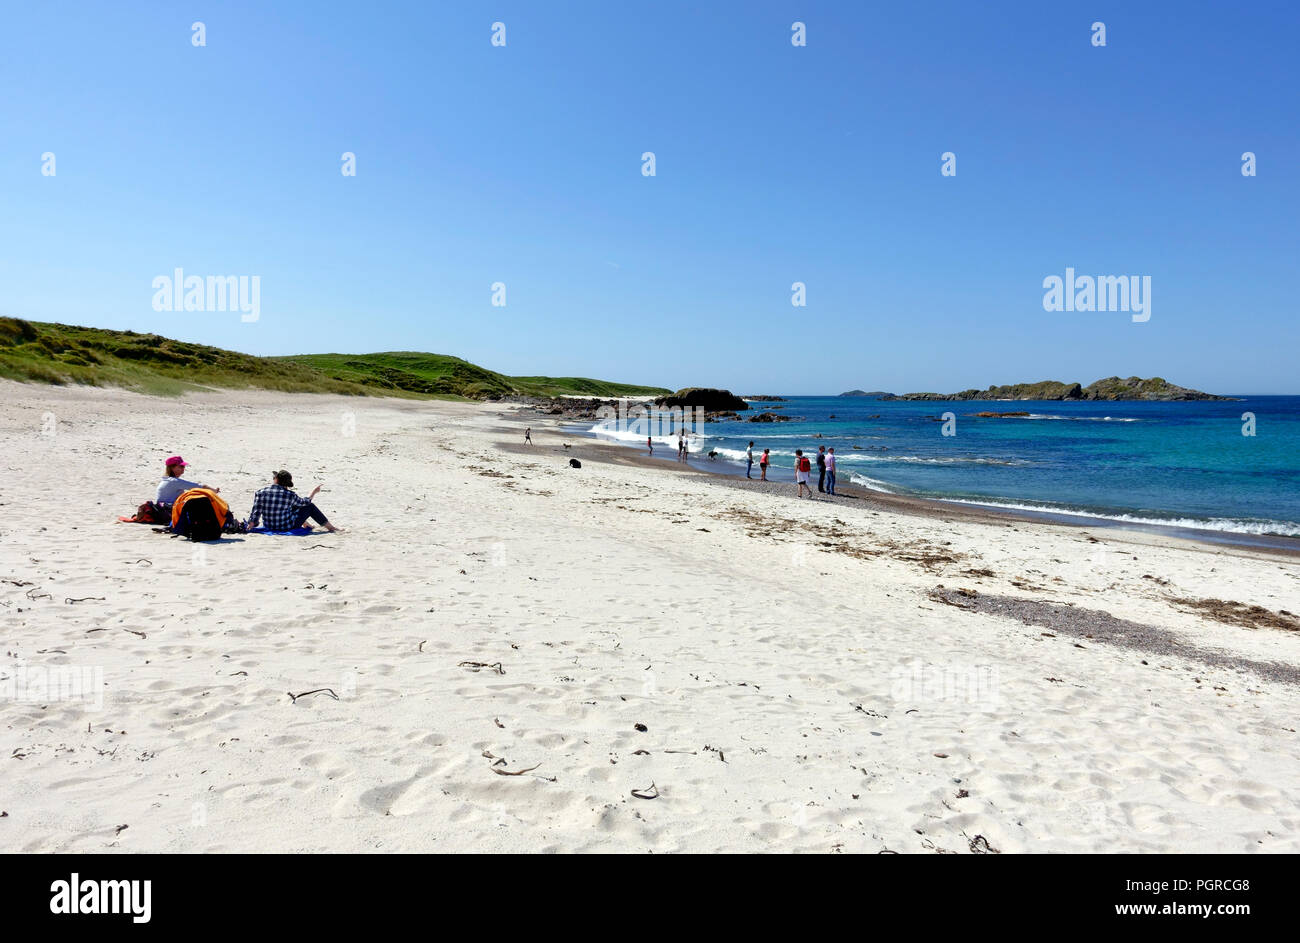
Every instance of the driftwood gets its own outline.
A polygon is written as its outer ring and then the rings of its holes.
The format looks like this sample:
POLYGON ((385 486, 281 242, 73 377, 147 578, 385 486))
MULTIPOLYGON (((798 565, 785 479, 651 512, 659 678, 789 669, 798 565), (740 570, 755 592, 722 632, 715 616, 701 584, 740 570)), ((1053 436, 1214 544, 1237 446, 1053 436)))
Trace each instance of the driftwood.
POLYGON ((331 697, 336 700, 340 700, 337 694, 330 688, 320 688, 300 693, 296 695, 290 692, 286 692, 291 699, 291 703, 296 703, 297 699, 311 695, 323 693, 327 693, 331 697))
POLYGON ((495 766, 491 767, 493 772, 499 775, 508 776, 519 776, 539 768, 540 764, 534 766, 516 771, 508 771, 495 766))

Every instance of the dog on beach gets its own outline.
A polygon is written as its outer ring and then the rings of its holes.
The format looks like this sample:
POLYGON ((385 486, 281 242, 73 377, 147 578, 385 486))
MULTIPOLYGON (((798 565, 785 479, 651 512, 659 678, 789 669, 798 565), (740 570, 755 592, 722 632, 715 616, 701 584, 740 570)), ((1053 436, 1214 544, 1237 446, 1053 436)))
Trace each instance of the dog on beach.
POLYGON ((576 459, 569 459, 569 466, 572 468, 579 469, 582 467, 580 461, 576 459))
POLYGON ((717 457, 719 453, 715 450, 708 452, 708 456, 712 461, 716 461, 717 457))

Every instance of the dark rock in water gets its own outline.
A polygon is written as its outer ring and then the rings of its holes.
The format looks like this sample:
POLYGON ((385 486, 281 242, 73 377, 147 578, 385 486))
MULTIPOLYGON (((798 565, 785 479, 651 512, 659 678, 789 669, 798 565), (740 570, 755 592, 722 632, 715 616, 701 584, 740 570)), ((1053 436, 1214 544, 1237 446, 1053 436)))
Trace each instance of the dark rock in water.
POLYGON ((856 389, 839 394, 840 397, 848 397, 863 398, 879 400, 893 400, 899 398, 894 394, 882 391, 872 391, 870 392, 856 389))
POLYGON ((671 395, 660 397, 655 400, 655 405, 664 408, 702 409, 711 412, 733 411, 738 412, 749 410, 749 406, 744 400, 728 391, 714 388, 684 388, 671 395))
POLYGON ((792 417, 781 415, 771 412, 763 412, 748 419, 749 422, 765 423, 776 422, 784 422, 793 421, 792 417))
POLYGON ((783 397, 771 395, 750 395, 742 397, 742 398, 749 401, 768 402, 786 402, 787 400, 783 397))
POLYGON ((704 422, 734 421, 740 421, 740 416, 735 411, 724 411, 722 412, 706 412, 705 418, 704 422))
POLYGON ((982 418, 1028 417, 1030 413, 1026 411, 995 412, 991 411, 983 411, 973 414, 977 417, 982 418))
POLYGON ((569 459, 569 465, 571 468, 580 469, 582 466, 580 461, 576 459, 569 459))

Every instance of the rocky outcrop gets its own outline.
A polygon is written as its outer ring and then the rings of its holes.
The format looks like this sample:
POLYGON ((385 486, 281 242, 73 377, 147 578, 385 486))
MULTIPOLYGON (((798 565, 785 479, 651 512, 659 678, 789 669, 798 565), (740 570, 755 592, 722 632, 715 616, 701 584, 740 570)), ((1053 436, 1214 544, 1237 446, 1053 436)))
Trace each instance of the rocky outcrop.
POLYGON ((1030 413, 1025 411, 995 412, 991 411, 983 411, 973 414, 977 417, 984 418, 1028 417, 1030 413))
POLYGON ((594 398, 540 397, 509 396, 501 398, 501 402, 521 403, 531 406, 539 413, 566 420, 595 422, 616 414, 619 406, 619 400, 594 398))
POLYGON ((747 421, 761 423, 800 421, 802 417, 797 420, 793 417, 782 415, 772 412, 763 412, 749 418, 747 421))
POLYGON ((992 386, 985 390, 972 389, 950 394, 924 393, 909 393, 897 398, 905 400, 932 401, 1056 401, 1135 400, 1180 401, 1206 400, 1229 401, 1236 398, 1210 394, 1170 384, 1162 378, 1143 379, 1136 377, 1126 378, 1112 377, 1097 381, 1085 388, 1079 384, 1058 381, 992 386))
POLYGON ((772 395, 749 395, 741 397, 747 401, 764 402, 787 402, 786 398, 772 395))
POLYGON ((711 388, 684 388, 671 395, 659 397, 654 401, 656 406, 663 408, 702 409, 708 412, 721 412, 728 411, 741 412, 749 409, 748 404, 741 398, 726 390, 711 388))
POLYGON ((1082 399, 1111 401, 1122 400, 1174 401, 1232 401, 1239 398, 1211 394, 1178 386, 1158 377, 1147 379, 1132 377, 1125 379, 1111 377, 1095 381, 1082 391, 1082 399))
POLYGON ((840 397, 851 397, 872 399, 879 400, 893 400, 898 398, 895 394, 882 391, 874 391, 870 392, 856 389, 839 394, 840 397))

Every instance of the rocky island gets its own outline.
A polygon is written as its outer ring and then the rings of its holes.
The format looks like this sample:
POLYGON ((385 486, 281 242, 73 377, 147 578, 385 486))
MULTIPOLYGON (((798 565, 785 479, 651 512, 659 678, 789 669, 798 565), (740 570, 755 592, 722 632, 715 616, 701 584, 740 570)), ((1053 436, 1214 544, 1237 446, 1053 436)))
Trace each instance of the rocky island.
POLYGON ((847 392, 839 395, 887 400, 954 401, 1012 401, 1016 400, 1039 401, 1231 401, 1238 398, 1211 394, 1178 386, 1158 377, 1145 379, 1134 376, 1126 379, 1114 376, 1098 380, 1085 387, 1076 382, 1046 381, 989 387, 985 390, 970 389, 956 393, 944 394, 926 392, 897 395, 886 393, 868 393, 858 390, 847 392))

